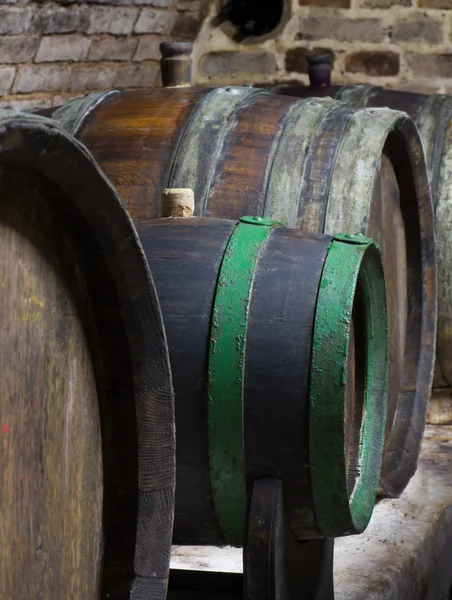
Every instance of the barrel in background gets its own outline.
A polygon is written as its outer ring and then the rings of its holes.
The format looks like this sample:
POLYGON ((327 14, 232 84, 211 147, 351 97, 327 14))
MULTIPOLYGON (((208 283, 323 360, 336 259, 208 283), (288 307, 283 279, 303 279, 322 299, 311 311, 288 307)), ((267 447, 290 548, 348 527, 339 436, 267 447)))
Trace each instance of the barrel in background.
POLYGON ((386 89, 378 86, 366 85, 332 85, 330 80, 331 70, 329 54, 311 58, 312 64, 310 68, 311 86, 301 86, 281 84, 272 88, 274 92, 295 97, 330 96, 354 107, 386 107, 407 112, 416 123, 422 139, 429 173, 434 211, 437 244, 438 284, 438 318, 435 374, 433 382, 434 392, 444 395, 444 388, 452 387, 452 332, 450 324, 452 317, 452 303, 450 266, 452 259, 450 252, 451 190, 450 182, 452 178, 452 145, 451 140, 452 98, 448 95, 429 95, 386 89))
POLYGON ((53 116, 86 144, 117 189, 135 220, 161 216, 161 192, 165 187, 192 188, 195 193, 195 215, 237 219, 244 214, 266 215, 306 231, 336 233, 340 231, 361 232, 374 238, 382 247, 390 316, 390 364, 387 438, 380 492, 395 496, 403 490, 416 468, 431 383, 436 331, 436 281, 434 235, 428 181, 420 139, 413 123, 405 114, 381 109, 356 110, 329 99, 298 99, 274 95, 259 89, 230 87, 214 89, 171 87, 137 92, 111 92, 79 99, 55 110, 53 116))
POLYGON ((161 315, 153 284, 132 224, 121 202, 84 147, 68 136, 54 121, 31 115, 0 111, 0 301, 3 331, 0 340, 2 471, 0 511, 0 541, 3 555, 0 567, 0 597, 5 598, 81 598, 92 600, 128 597, 133 583, 132 598, 143 598, 145 593, 164 599, 166 595, 173 510, 174 476, 174 421, 171 377, 161 315))

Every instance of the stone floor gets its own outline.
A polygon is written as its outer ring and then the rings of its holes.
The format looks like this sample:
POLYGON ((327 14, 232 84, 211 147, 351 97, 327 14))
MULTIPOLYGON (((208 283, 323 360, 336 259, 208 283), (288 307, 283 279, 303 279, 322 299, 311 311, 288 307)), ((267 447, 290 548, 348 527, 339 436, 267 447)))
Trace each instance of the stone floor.
MULTIPOLYGON (((362 535, 339 539, 335 542, 334 573, 335 600, 452 600, 452 425, 427 425, 418 470, 400 499, 380 501, 376 507, 370 525, 362 535)), ((172 553, 172 568, 237 573, 242 571, 241 550, 230 548, 192 547, 175 546, 172 553)), ((223 599, 236 597, 222 594, 214 598, 223 599)), ((190 598, 188 594, 173 597, 190 598)))

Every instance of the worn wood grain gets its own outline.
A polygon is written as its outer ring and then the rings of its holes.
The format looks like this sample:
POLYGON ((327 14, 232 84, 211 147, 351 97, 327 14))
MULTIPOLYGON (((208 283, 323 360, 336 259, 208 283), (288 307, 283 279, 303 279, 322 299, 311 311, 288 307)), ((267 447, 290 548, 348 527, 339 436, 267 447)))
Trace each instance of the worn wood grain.
POLYGON ((303 538, 315 525, 314 509, 310 489, 309 446, 309 389, 312 341, 318 286, 328 249, 322 236, 293 231, 288 236, 285 229, 276 229, 268 241, 257 267, 250 309, 246 364, 244 417, 245 421, 245 454, 247 458, 247 475, 249 480, 262 475, 283 477, 285 500, 291 522, 298 537, 303 538), (295 284, 299 277, 303 282, 303 286, 295 284), (268 311, 270 297, 272 311, 263 317, 268 311), (308 263, 309 269, 303 268, 308 263))
POLYGON ((247 536, 243 554, 243 597, 249 600, 287 600, 292 597, 301 600, 334 600, 333 579, 333 540, 318 539, 301 542, 296 541, 289 527, 285 516, 283 491, 281 481, 275 478, 255 478, 250 493, 247 536))
MULTIPOLYGON (((297 101, 294 97, 273 95, 253 88, 222 88, 215 90, 193 88, 189 90, 154 90, 121 94, 106 100, 88 113, 77 134, 88 146, 122 195, 136 219, 161 215, 160 192, 169 182, 195 190, 195 214, 224 218, 239 218, 245 214, 265 214, 306 231, 337 233, 347 231, 374 235, 383 248, 390 307, 390 384, 388 421, 386 474, 397 469, 390 481, 382 481, 381 492, 395 496, 402 491, 415 470, 431 382, 436 330, 436 264, 431 202, 421 142, 405 114, 376 109, 359 110, 326 98, 297 101)), ((355 90, 355 102, 375 103, 375 88, 355 90)), ((449 313, 445 309, 443 331, 448 331, 449 313)), ((309 88, 301 88, 299 95, 309 95, 309 88)))
MULTIPOLYGON (((417 471, 403 495, 397 499, 382 499, 376 506, 372 520, 365 534, 336 539, 334 554, 334 591, 337 600, 360 600, 364 599, 387 600, 411 599, 416 600, 436 600, 449 598, 452 580, 452 472, 450 468, 452 445, 452 426, 443 425, 434 427, 427 425, 417 471)), ((199 548, 175 548, 172 554, 172 567, 179 569, 194 569, 186 572, 185 582, 194 584, 187 575, 193 574, 193 580, 202 568, 211 571, 202 573, 220 581, 216 589, 212 587, 212 598, 218 599, 241 598, 239 589, 234 597, 223 579, 229 575, 229 581, 238 579, 242 572, 240 549, 204 547, 202 554, 199 548)), ((185 585, 186 592, 171 589, 169 598, 186 599, 195 598, 194 588, 198 590, 196 598, 209 599, 209 594, 202 591, 200 587, 185 585)))
POLYGON ((1 597, 48 598, 77 597, 94 598, 128 598, 134 576, 152 578, 160 587, 158 598, 165 598, 169 566, 174 486, 174 421, 172 387, 163 324, 153 284, 131 222, 119 198, 82 145, 70 138, 55 122, 40 117, 0 111, 0 225, 2 232, 0 245, 1 299, 4 332, 0 362, 2 377, 2 470, 7 478, 1 490, 0 536, 4 559, 0 571, 1 597), (157 502, 164 492, 166 503, 157 502))
MULTIPOLYGON (((298 539, 321 536, 313 502, 309 456, 310 372, 313 331, 320 281, 332 237, 281 228, 274 229, 262 249, 255 271, 244 342, 246 350, 244 366, 243 399, 245 473, 248 486, 257 477, 273 477, 282 479, 288 519, 298 539)), ((177 455, 176 507, 173 541, 184 544, 225 544, 212 492, 207 421, 208 362, 212 314, 218 275, 227 245, 236 225, 235 221, 203 218, 163 219, 137 221, 137 230, 153 275, 160 301, 169 345, 176 397, 177 455)), ((370 366, 365 362, 367 321, 359 307, 353 313, 355 327, 348 361, 356 361, 356 368, 349 365, 348 372, 353 379, 347 387, 347 421, 344 432, 337 432, 341 440, 347 435, 348 497, 353 494, 360 469, 360 451, 363 422, 370 413, 363 410, 364 373, 370 366)))
MULTIPOLYGON (((79 127, 77 136, 90 150, 106 175, 113 183, 133 218, 161 216, 160 201, 161 193, 168 185, 174 154, 180 137, 191 113, 206 91, 173 88, 152 90, 147 96, 139 92, 127 97, 127 104, 122 101, 123 94, 111 96, 94 110, 88 113, 79 127), (150 202, 149 198, 155 198, 155 202, 150 202)), ((191 187, 184 184, 179 187, 191 187)))
POLYGON ((450 186, 452 155, 450 124, 452 117, 452 103, 450 97, 445 95, 428 95, 397 91, 369 85, 356 85, 334 86, 320 90, 314 90, 307 86, 289 86, 282 84, 275 87, 273 91, 286 95, 301 97, 330 95, 354 107, 363 107, 367 106, 384 107, 404 111, 414 119, 419 129, 422 138, 431 184, 432 200, 435 210, 435 226, 437 242, 438 282, 438 309, 437 352, 433 387, 439 389, 448 388, 452 381, 452 373, 450 369, 452 352, 452 329, 450 325, 452 313, 452 288, 450 282, 450 238, 450 207, 451 203, 450 186))
POLYGON ((382 152, 386 140, 387 132, 400 117, 400 113, 384 113, 375 115, 370 111, 349 114, 349 127, 342 139, 331 184, 325 219, 325 231, 332 232, 339 230, 365 233, 376 240, 382 246, 386 284, 388 292, 389 338, 390 348, 387 426, 386 440, 389 438, 399 398, 404 367, 405 345, 410 345, 411 339, 406 340, 406 332, 407 309, 407 264, 403 218, 400 208, 399 190, 395 173, 390 161, 382 152), (357 143, 363 150, 352 166, 345 158, 351 155, 357 143))
POLYGON ((2 449, 0 463, 2 478, 0 501, 0 537, 3 549, 0 570, 0 595, 5 598, 22 597, 72 597, 97 598, 100 590, 103 540, 102 515, 103 486, 101 439, 98 399, 93 361, 85 331, 90 317, 86 304, 81 301, 86 292, 77 274, 76 261, 70 246, 64 243, 64 236, 38 192, 25 183, 23 171, 8 172, 3 168, 1 193, 5 201, 0 204, 0 308, 3 319, 0 358, 1 386, 1 427, 2 449), (73 273, 71 290, 65 281, 68 273, 73 273))
POLYGON ((243 553, 244 567, 244 599, 249 600, 285 600, 288 596, 285 567, 284 527, 285 523, 284 514, 282 485, 280 479, 270 478, 257 478, 253 483, 250 493, 250 498, 248 514, 248 524, 246 541, 243 553))

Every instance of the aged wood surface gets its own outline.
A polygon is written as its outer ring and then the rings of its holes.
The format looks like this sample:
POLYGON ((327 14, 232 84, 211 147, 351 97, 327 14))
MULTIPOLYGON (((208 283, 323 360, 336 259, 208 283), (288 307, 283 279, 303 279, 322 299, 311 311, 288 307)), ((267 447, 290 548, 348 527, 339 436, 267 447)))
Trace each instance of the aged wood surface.
POLYGON ((452 175, 452 149, 450 124, 452 117, 452 102, 450 96, 442 95, 427 95, 396 91, 369 85, 356 85, 334 86, 322 90, 305 87, 279 85, 273 89, 279 93, 298 97, 323 96, 332 96, 354 107, 363 107, 367 106, 386 107, 407 112, 415 121, 418 127, 423 141, 432 189, 432 199, 435 210, 435 224, 437 244, 438 279, 438 308, 437 351, 435 373, 433 384, 436 389, 449 388, 452 384, 452 367, 452 287, 450 271, 451 258, 450 251, 451 245, 450 240, 451 204, 450 182, 452 175))
POLYGON ((450 125, 452 118, 452 102, 449 96, 441 95, 428 95, 392 91, 370 86, 345 86, 336 90, 334 96, 354 106, 387 106, 406 111, 416 122, 422 138, 431 182, 432 199, 436 214, 437 259, 438 263, 438 297, 437 366, 434 382, 434 388, 449 387, 452 383, 452 329, 450 324, 452 319, 452 286, 450 280, 450 222, 451 200, 450 185, 452 158, 452 146, 450 136, 450 125))
POLYGON ((452 396, 450 388, 437 388, 432 391, 432 395, 430 399, 427 418, 427 423, 438 425, 452 425, 452 396))
POLYGON ((161 193, 165 187, 193 187, 189 184, 175 185, 169 183, 172 163, 179 139, 193 110, 202 97, 206 94, 206 90, 169 88, 151 90, 146 93, 136 92, 127 97, 129 102, 123 103, 123 93, 109 96, 92 111, 87 112, 78 129, 77 136, 90 150, 106 175, 114 185, 133 218, 151 218, 161 215, 160 201, 161 193), (148 200, 155 197, 154 202, 148 200))
MULTIPOLYGON (((319 287, 331 237, 278 227, 272 230, 262 249, 255 270, 246 328, 238 337, 237 351, 244 351, 243 399, 243 433, 229 437, 230 451, 237 455, 237 443, 243 444, 246 460, 244 473, 247 483, 260 476, 282 477, 288 516, 295 533, 301 539, 320 535, 312 499, 309 443, 320 444, 320 437, 309 431, 311 347, 319 287)), ((137 220, 136 226, 157 287, 168 338, 176 397, 177 461, 176 510, 173 539, 180 543, 208 543, 223 544, 230 534, 229 524, 226 528, 219 507, 212 465, 212 412, 210 408, 215 391, 209 346, 212 342, 219 309, 216 288, 220 270, 222 286, 235 282, 230 292, 238 291, 237 273, 226 277, 224 252, 231 261, 235 250, 230 241, 244 223, 203 218, 183 219, 137 220)), ((365 419, 375 419, 366 433, 384 421, 384 383, 377 378, 378 367, 369 360, 364 367, 371 381, 369 368, 375 369, 374 389, 366 388, 369 399, 363 412, 361 383, 351 381, 345 391, 338 385, 350 410, 344 412, 352 424, 335 425, 340 448, 347 432, 347 455, 343 456, 344 478, 341 484, 347 495, 341 510, 344 515, 349 509, 345 507, 363 482, 368 482, 372 504, 377 488, 380 467, 378 459, 370 468, 375 476, 374 483, 359 449, 364 442, 360 433, 365 419)), ((377 294, 373 297, 372 316, 364 312, 358 319, 360 335, 354 335, 355 354, 361 358, 373 354, 365 339, 375 337, 368 326, 375 327, 377 300, 377 294)), ((337 535, 350 533, 352 525, 343 515, 340 525, 332 511, 331 518, 340 530, 337 535)), ((342 334, 340 329, 326 329, 329 341, 344 334, 348 344, 350 333, 347 326, 342 334)), ((234 352, 226 350, 219 336, 214 343, 223 354, 222 362, 229 361, 234 352)), ((245 219, 245 225, 253 228, 267 226, 268 219, 245 219)), ((358 368, 346 367, 349 373, 362 379, 363 361, 357 361, 358 368)), ((223 381, 227 394, 233 394, 236 383, 235 374, 231 382, 223 381)), ((331 379, 332 372, 319 368, 314 377, 331 379)), ((381 263, 379 270, 366 276, 383 282, 381 263)), ((330 284, 337 278, 344 282, 350 281, 332 270, 330 284)), ((239 251, 240 260, 247 260, 250 253, 239 251)), ((378 450, 376 437, 372 443, 371 455, 378 450)), ((358 292, 352 287, 351 303, 358 292)), ((341 416, 343 420, 344 403, 341 399, 341 416)), ((349 360, 353 360, 354 352, 350 349, 349 360)), ((241 543, 235 532, 234 543, 241 543)))
POLYGON ((288 600, 293 597, 302 600, 334 600, 333 579, 333 540, 325 539, 297 542, 293 536, 285 517, 282 483, 278 478, 258 478, 254 480, 250 496, 247 536, 243 552, 243 597, 249 600, 288 600), (303 576, 300 576, 300 565, 303 565, 303 576))
POLYGON ((284 528, 285 523, 283 503, 283 493, 281 480, 274 478, 257 478, 253 482, 250 495, 246 541, 243 552, 244 590, 244 600, 284 600, 289 598, 286 578, 285 565, 284 528))
POLYGON ((2 558, 0 566, 0 594, 3 598, 26 597, 72 597, 97 598, 100 592, 103 538, 102 515, 103 488, 102 455, 98 400, 93 361, 85 331, 89 323, 89 310, 82 298, 87 295, 83 283, 77 275, 77 263, 72 250, 39 193, 24 181, 24 171, 12 172, 2 167, 0 217, 0 308, 3 319, 0 358, 1 386, 1 426, 2 448, 0 463, 2 478, 0 497, 0 537, 2 545, 2 558), (69 273, 73 274, 70 289, 66 280, 69 273))
MULTIPOLYGON (((212 599, 223 598, 242 598, 243 580, 243 557, 240 549, 229 547, 199 546, 173 546, 172 553, 171 570, 168 599, 207 598, 212 599)), ((334 540, 328 539, 305 540, 298 543, 290 532, 285 532, 286 556, 285 574, 290 583, 290 596, 304 600, 330 600, 334 597, 333 584, 333 570, 334 540), (300 565, 303 565, 303 576, 300 577, 300 565)))
POLYGON ((348 231, 373 235, 383 247, 390 309, 390 360, 387 447, 381 493, 397 495, 405 486, 415 470, 425 418, 434 357, 436 322, 436 268, 431 206, 421 144, 412 124, 400 113, 371 109, 361 111, 326 98, 310 98, 300 101, 293 97, 272 94, 258 89, 228 87, 215 90, 197 89, 161 89, 112 95, 81 118, 77 135, 90 149, 127 204, 134 219, 161 216, 160 193, 166 187, 191 187, 195 193, 195 214, 223 218, 239 218, 245 214, 267 215, 304 230, 333 233, 348 231))
POLYGON ((128 598, 141 598, 139 587, 155 598, 165 598, 168 577, 175 479, 173 398, 167 350, 159 306, 142 251, 123 205, 86 150, 49 119, 4 111, 0 113, 0 231, 0 302, 4 321, 0 365, 2 377, 1 430, 3 484, 1 488, 0 531, 3 560, 0 569, 0 596, 7 598, 128 598))

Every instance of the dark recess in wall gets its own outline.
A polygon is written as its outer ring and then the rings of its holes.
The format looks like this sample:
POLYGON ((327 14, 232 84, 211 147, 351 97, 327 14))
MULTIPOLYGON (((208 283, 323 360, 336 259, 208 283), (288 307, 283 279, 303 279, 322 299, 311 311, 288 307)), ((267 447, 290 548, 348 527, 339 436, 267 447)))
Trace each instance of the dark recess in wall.
POLYGON ((267 35, 275 30, 280 23, 284 12, 284 0, 220 0, 220 12, 215 20, 217 25, 227 21, 233 25, 236 31, 234 37, 238 42, 248 37, 259 37, 267 35))

